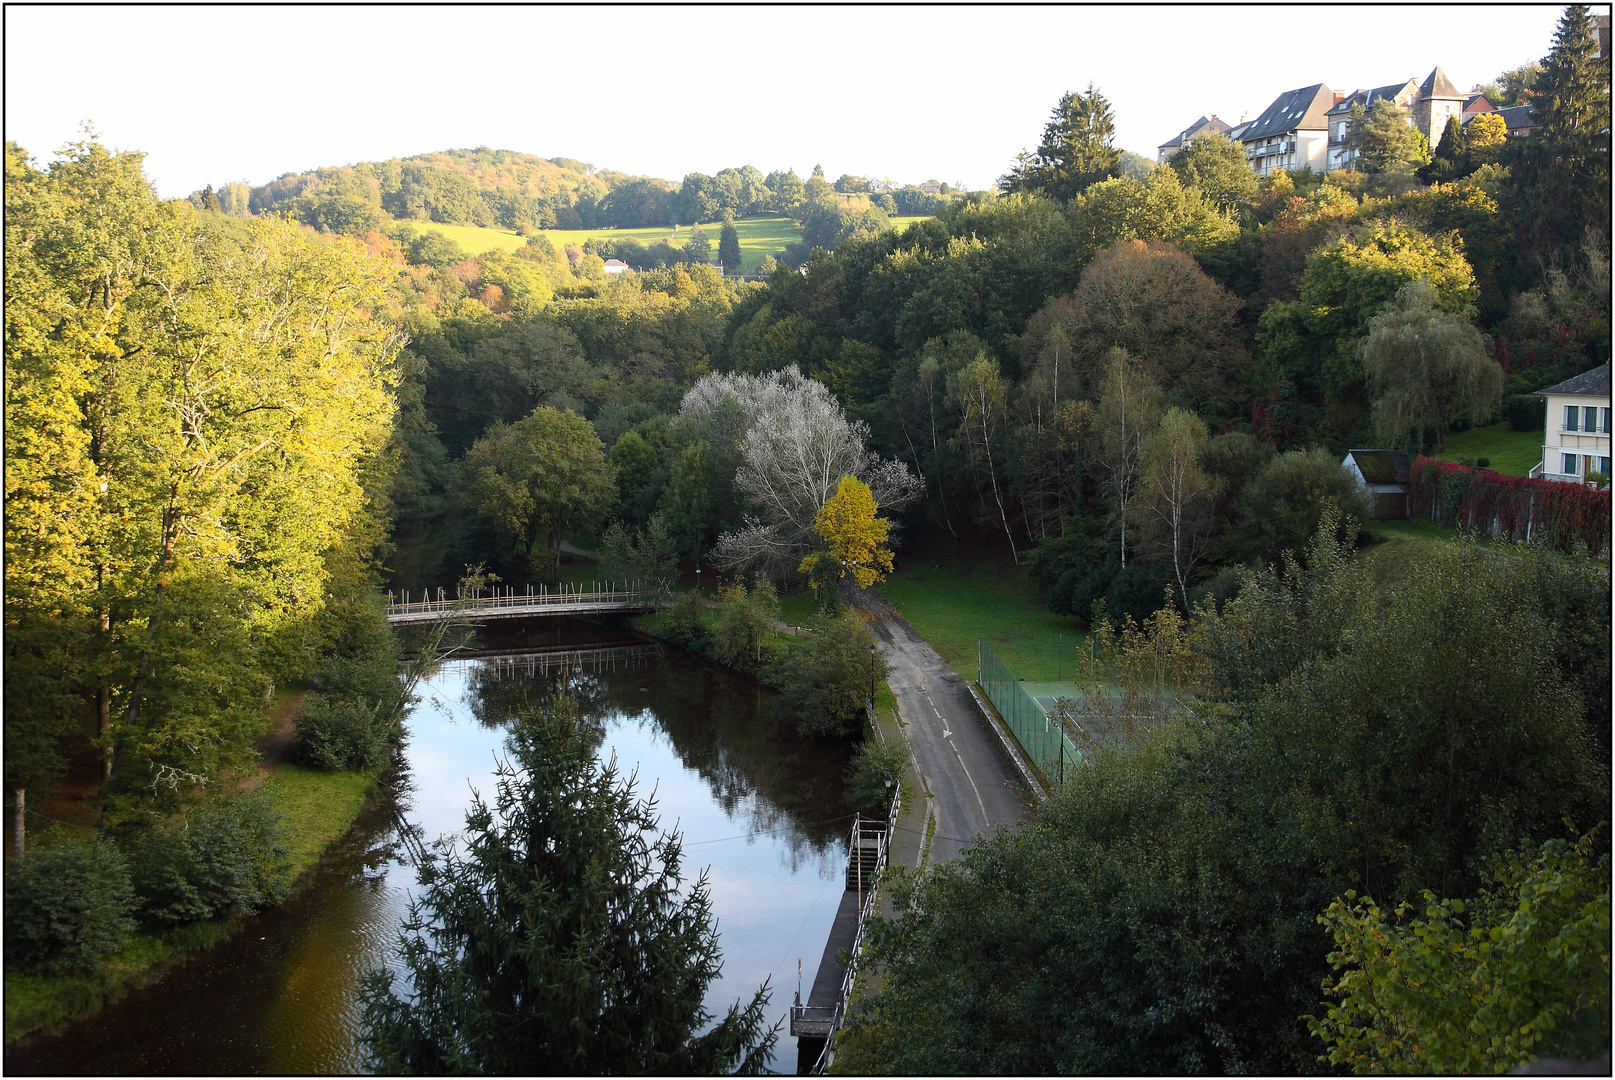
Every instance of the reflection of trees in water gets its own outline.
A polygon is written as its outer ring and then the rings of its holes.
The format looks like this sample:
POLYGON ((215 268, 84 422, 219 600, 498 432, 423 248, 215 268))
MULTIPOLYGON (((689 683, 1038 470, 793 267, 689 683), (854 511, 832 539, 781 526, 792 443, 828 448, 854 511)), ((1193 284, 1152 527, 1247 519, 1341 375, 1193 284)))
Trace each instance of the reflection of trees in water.
POLYGON ((772 694, 751 680, 670 649, 660 660, 643 660, 597 670, 570 668, 564 673, 528 667, 521 662, 456 661, 465 665, 464 700, 480 723, 491 728, 504 726, 526 709, 538 707, 565 691, 574 699, 581 715, 600 738, 611 716, 643 717, 660 729, 682 764, 700 776, 725 812, 747 836, 778 835, 784 860, 794 871, 837 850, 853 808, 844 798, 843 774, 849 757, 847 745, 804 738, 769 717, 772 694))

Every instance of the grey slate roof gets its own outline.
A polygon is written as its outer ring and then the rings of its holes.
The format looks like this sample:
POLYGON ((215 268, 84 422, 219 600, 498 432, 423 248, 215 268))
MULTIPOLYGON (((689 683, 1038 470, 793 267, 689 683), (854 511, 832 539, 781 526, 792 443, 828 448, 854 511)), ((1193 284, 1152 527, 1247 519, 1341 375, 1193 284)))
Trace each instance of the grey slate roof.
POLYGON ((1535 392, 1539 395, 1580 396, 1609 398, 1611 394, 1611 365, 1606 363, 1570 379, 1535 392))
POLYGON ((1295 130, 1321 130, 1328 126, 1324 116, 1333 104, 1333 92, 1324 84, 1320 83, 1281 94, 1240 136, 1246 142, 1283 134, 1295 130))
POLYGON ((1506 128, 1511 131, 1524 127, 1537 127, 1537 123, 1534 105, 1525 104, 1495 110, 1496 115, 1500 116, 1505 120, 1506 128))
POLYGON ((1422 97, 1427 98, 1435 97, 1440 98, 1462 98, 1466 96, 1456 88, 1441 68, 1437 66, 1418 88, 1422 97))
POLYGON ((1210 117, 1201 116, 1182 131, 1169 140, 1160 144, 1160 148, 1178 146, 1199 135, 1209 132, 1221 133, 1225 134, 1229 129, 1229 125, 1214 116, 1210 117))
POLYGON ((1410 476, 1410 461, 1408 453, 1397 450, 1372 449, 1355 449, 1348 452, 1362 474, 1365 482, 1369 484, 1406 484, 1410 476))
POLYGON ((1410 79, 1401 83, 1388 85, 1365 90, 1357 90, 1329 109, 1327 115, 1349 115, 1353 104, 1361 104, 1365 110, 1370 109, 1374 102, 1382 98, 1393 100, 1413 83, 1410 79))

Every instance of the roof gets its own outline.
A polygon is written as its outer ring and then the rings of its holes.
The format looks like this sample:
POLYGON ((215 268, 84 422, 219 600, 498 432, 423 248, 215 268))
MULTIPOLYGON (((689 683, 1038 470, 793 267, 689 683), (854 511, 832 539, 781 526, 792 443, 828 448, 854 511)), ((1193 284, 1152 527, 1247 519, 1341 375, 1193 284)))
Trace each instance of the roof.
POLYGON ((1537 395, 1577 396, 1598 397, 1607 398, 1611 396, 1611 364, 1606 363, 1558 384, 1537 391, 1537 395))
POLYGON ((1441 68, 1437 65, 1418 88, 1421 96, 1425 98, 1463 98, 1465 95, 1457 89, 1441 68))
POLYGON ((1466 112, 1473 110, 1478 102, 1485 102, 1485 107, 1482 111, 1490 111, 1495 108, 1488 97, 1482 93, 1476 93, 1466 97, 1464 108, 1466 112))
POLYGON ((1225 133, 1228 138, 1233 141, 1240 141, 1251 125, 1251 121, 1242 121, 1241 123, 1232 127, 1225 133))
POLYGON ((1511 131, 1522 128, 1533 128, 1538 126, 1534 105, 1524 104, 1495 110, 1495 114, 1500 116, 1504 119, 1507 129, 1511 131))
POLYGON ((1229 126, 1214 115, 1210 117, 1201 116, 1182 131, 1169 140, 1159 145, 1161 149, 1178 146, 1197 136, 1208 133, 1224 134, 1229 130, 1229 126))
POLYGON ((1354 104, 1361 104, 1366 111, 1379 99, 1389 99, 1394 101, 1397 96, 1409 91, 1417 93, 1417 88, 1409 78, 1400 84, 1391 84, 1366 90, 1359 89, 1348 95, 1328 110, 1326 115, 1349 114, 1354 104))
POLYGON ((1282 93, 1243 133, 1240 138, 1246 142, 1290 132, 1298 129, 1321 130, 1327 127, 1325 115, 1333 103, 1333 92, 1324 84, 1320 83, 1282 93))
POLYGON ((1410 460, 1407 453, 1397 450, 1373 449, 1356 449, 1348 451, 1348 457, 1355 462, 1366 483, 1373 484, 1390 484, 1407 483, 1410 475, 1410 460))

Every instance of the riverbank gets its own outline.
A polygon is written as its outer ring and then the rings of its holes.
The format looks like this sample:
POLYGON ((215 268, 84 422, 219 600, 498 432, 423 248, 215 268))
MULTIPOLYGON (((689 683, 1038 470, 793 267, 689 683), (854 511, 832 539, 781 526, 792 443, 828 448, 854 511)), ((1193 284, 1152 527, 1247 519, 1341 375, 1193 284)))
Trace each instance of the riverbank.
MULTIPOLYGON (((233 916, 161 930, 138 929, 127 947, 94 971, 65 976, 38 976, 7 968, 4 973, 4 1043, 8 1048, 18 1040, 62 1023, 82 1018, 133 989, 149 984, 182 960, 230 939, 244 926, 245 916, 233 916)), ((264 767, 249 782, 271 800, 286 825, 289 864, 296 883, 289 896, 298 894, 328 848, 348 832, 378 784, 378 773, 310 770, 287 762, 277 735, 289 728, 301 694, 283 693, 271 712, 274 728, 266 743, 264 767)))

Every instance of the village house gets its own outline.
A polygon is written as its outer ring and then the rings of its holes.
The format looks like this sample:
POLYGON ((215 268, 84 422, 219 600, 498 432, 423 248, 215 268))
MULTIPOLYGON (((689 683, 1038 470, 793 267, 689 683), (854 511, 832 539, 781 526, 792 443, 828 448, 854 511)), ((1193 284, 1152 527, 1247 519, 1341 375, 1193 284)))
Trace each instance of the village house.
POLYGON ((630 272, 632 268, 626 263, 615 258, 605 260, 603 267, 604 272, 608 275, 615 275, 630 272))
POLYGON ((1352 106, 1360 105, 1366 114, 1379 100, 1389 100, 1411 113, 1419 93, 1419 85, 1410 78, 1403 83, 1387 85, 1370 89, 1359 89, 1348 95, 1336 95, 1339 99, 1326 114, 1328 130, 1327 171, 1354 167, 1357 152, 1344 145, 1350 131, 1352 106))
POLYGON ((1567 482, 1586 482, 1589 475, 1596 472, 1603 475, 1607 484, 1611 466, 1611 396, 1610 363, 1604 364, 1536 393, 1546 399, 1546 419, 1542 461, 1530 471, 1533 478, 1567 482))
POLYGON ((1327 170, 1328 127, 1324 116, 1335 103, 1333 91, 1321 83, 1280 94, 1239 136, 1251 168, 1260 178, 1280 172, 1308 168, 1320 173, 1327 170))
POLYGON ((1452 116, 1459 116, 1462 124, 1467 106, 1477 98, 1486 101, 1483 95, 1465 95, 1458 90, 1438 65, 1421 84, 1410 79, 1400 84, 1392 84, 1341 96, 1327 114, 1329 129, 1328 170, 1353 168, 1356 154, 1344 145, 1350 129, 1350 116, 1354 105, 1361 105, 1366 113, 1380 100, 1390 100, 1408 112, 1408 122, 1422 133, 1433 147, 1439 143, 1452 116))
POLYGON ((1212 134, 1227 135, 1231 126, 1221 120, 1214 113, 1209 117, 1201 116, 1185 129, 1159 146, 1157 162, 1164 165, 1171 156, 1187 145, 1189 141, 1201 135, 1212 134))
POLYGON ((1495 111, 1495 107, 1488 97, 1482 93, 1475 93, 1466 97, 1461 122, 1466 123, 1475 116, 1483 113, 1495 111))
POLYGON ((1504 119, 1508 136, 1512 138, 1528 137, 1536 132, 1539 126, 1534 105, 1524 104, 1495 110, 1496 114, 1504 119))

